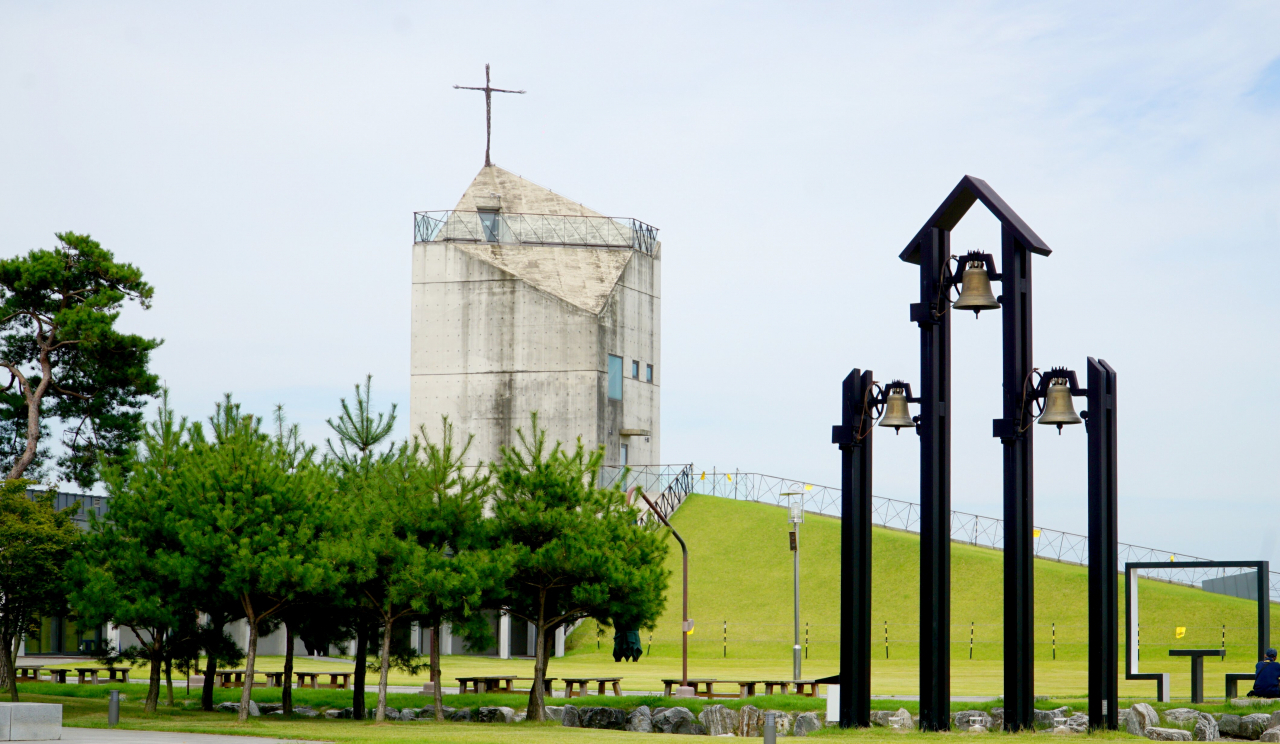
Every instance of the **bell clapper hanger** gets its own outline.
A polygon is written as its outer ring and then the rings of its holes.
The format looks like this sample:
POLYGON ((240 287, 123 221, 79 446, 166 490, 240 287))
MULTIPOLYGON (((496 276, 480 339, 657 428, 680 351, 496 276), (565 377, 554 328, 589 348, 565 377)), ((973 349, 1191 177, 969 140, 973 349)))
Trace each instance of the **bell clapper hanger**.
POLYGON ((1038 423, 1045 425, 1056 425, 1060 434, 1064 425, 1082 424, 1083 420, 1074 410, 1073 389, 1079 387, 1075 384, 1074 373, 1064 368, 1054 368, 1042 378, 1048 381, 1043 394, 1045 400, 1043 410, 1038 423))

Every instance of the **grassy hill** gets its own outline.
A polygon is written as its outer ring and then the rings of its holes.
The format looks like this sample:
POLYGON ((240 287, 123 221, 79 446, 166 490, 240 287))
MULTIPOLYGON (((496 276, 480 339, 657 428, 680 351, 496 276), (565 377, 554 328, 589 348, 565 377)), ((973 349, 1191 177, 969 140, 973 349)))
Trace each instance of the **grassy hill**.
MULTIPOLYGON (((690 658, 789 659, 792 640, 792 563, 784 508, 694 494, 672 519, 690 547, 690 613, 696 630, 690 637, 690 658)), ((1166 670, 1168 648, 1219 647, 1225 630, 1228 658, 1234 665, 1252 665, 1256 632, 1256 603, 1183 586, 1142 579, 1139 588, 1143 670, 1166 670), (1177 627, 1186 628, 1184 638, 1174 638, 1177 627)), ((919 546, 916 534, 876 528, 873 537, 873 595, 874 649, 876 657, 894 660, 918 659, 919 546)), ((1002 552, 953 542, 952 657, 958 659, 995 660, 1002 658, 1002 552)), ((801 528, 801 623, 807 631, 807 658, 822 662, 837 660, 839 607, 839 520, 808 514, 801 528)), ((1080 566, 1037 560, 1035 566, 1037 660, 1084 661, 1087 657, 1087 570, 1080 566)), ((666 612, 653 633, 642 635, 654 658, 680 656, 680 550, 673 538, 667 564, 672 573, 666 612)), ((595 624, 588 623, 576 633, 576 653, 594 653, 597 643, 595 624)), ((612 632, 599 639, 601 654, 610 651, 612 632)), ((1181 670, 1185 662, 1170 665, 1168 671, 1181 670)))

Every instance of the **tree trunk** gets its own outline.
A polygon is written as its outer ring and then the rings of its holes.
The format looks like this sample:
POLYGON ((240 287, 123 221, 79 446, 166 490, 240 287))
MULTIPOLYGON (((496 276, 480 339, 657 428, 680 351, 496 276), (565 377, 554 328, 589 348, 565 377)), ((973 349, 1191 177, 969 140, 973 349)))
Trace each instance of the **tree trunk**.
POLYGON ((444 716, 441 683, 440 646, 441 625, 437 624, 431 629, 430 662, 430 677, 433 684, 433 698, 436 722, 442 721, 444 716))
POLYGON ((282 695, 283 713, 286 717, 292 715, 293 711, 292 691, 293 679, 294 649, 294 636, 293 629, 287 621, 285 625, 286 635, 286 649, 284 667, 282 695))
POLYGON ((16 672, 16 658, 17 648, 21 640, 21 633, 19 633, 11 640, 6 632, 5 638, 0 639, 0 689, 8 689, 11 702, 19 702, 16 672))
POLYGON ((42 350, 39 355, 42 374, 42 378, 35 390, 31 391, 26 377, 20 379, 20 386, 28 407, 27 439, 24 451, 8 475, 8 481, 21 478, 28 466, 32 463, 37 452, 40 430, 41 403, 52 376, 52 372, 47 350, 42 350))
POLYGON ((258 627, 252 612, 248 612, 246 618, 249 629, 249 643, 246 651, 245 678, 238 715, 238 721, 242 723, 246 722, 249 715, 249 704, 251 700, 251 695, 254 676, 254 668, 256 660, 256 648, 258 640, 258 627))
POLYGON ((154 633, 152 639, 152 646, 150 650, 150 671, 148 692, 144 707, 144 711, 148 713, 156 713, 160 692, 161 676, 163 661, 156 649, 157 644, 154 633))
POLYGON ((364 718, 365 708, 365 686, 367 655, 367 633, 363 623, 359 623, 357 629, 355 663, 353 683, 353 719, 360 720, 364 718))
POLYGON ((377 722, 385 722, 386 699, 392 635, 393 622, 388 620, 385 625, 381 646, 380 675, 378 689, 378 701, 375 718, 377 722))
POLYGON ((545 721, 544 694, 544 682, 546 670, 546 645, 544 641, 546 633, 546 627, 540 622, 536 626, 535 655, 535 663, 527 710, 527 720, 540 721, 545 721))
POLYGON ((174 707, 174 701, 172 671, 172 656, 166 655, 164 662, 164 672, 167 690, 167 703, 169 707, 174 707))
POLYGON ((206 649, 206 665, 201 695, 201 706, 203 710, 211 712, 213 709, 213 695, 217 665, 217 660, 213 654, 212 649, 206 649))

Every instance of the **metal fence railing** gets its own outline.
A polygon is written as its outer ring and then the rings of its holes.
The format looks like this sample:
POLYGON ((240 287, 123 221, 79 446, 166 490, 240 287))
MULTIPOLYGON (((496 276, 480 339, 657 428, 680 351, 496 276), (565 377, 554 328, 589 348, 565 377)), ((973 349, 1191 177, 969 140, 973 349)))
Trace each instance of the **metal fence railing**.
MULTIPOLYGON (((805 510, 838 518, 841 514, 840 489, 758 473, 712 470, 694 472, 693 492, 727 498, 788 506, 793 497, 781 495, 790 492, 801 492, 805 510)), ((1169 562, 1169 568, 1140 571, 1144 577, 1199 587, 1204 580, 1239 573, 1250 569, 1178 567, 1179 562, 1203 561, 1207 559, 1186 554, 1124 543, 1120 543, 1117 571, 1122 571, 1126 562, 1169 562)), ((1033 532, 1035 556, 1060 562, 1088 565, 1088 540, 1087 536, 1037 526, 1033 532)), ((952 541, 999 550, 1003 550, 1003 519, 953 511, 951 517, 952 541)), ((875 496, 872 501, 873 522, 879 526, 919 533, 919 504, 875 496)), ((1271 598, 1280 603, 1280 572, 1271 571, 1270 576, 1271 598)))
MULTIPOLYGON (((599 482, 602 489, 617 485, 622 491, 634 486, 639 486, 665 518, 669 518, 684 501, 692 491, 692 464, 629 467, 621 466, 605 466, 601 471, 599 482)), ((640 524, 647 522, 649 511, 646 504, 641 502, 640 524)))
POLYGON ((653 255, 657 242, 657 228, 634 219, 596 216, 552 215, 475 211, 443 210, 414 213, 414 242, 453 241, 493 244, 542 244, 630 249, 653 255))

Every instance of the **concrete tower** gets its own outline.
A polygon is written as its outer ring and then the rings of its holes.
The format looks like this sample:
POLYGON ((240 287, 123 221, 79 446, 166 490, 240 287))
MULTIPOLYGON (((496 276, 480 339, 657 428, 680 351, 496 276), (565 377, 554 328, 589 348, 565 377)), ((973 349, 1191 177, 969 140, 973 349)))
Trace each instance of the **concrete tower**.
POLYGON ((498 460, 500 446, 517 443, 516 427, 528 430, 530 413, 536 411, 549 436, 572 447, 579 436, 586 446, 606 445, 606 464, 660 464, 660 245, 655 229, 636 220, 608 217, 498 167, 485 166, 452 211, 415 213, 411 342, 411 424, 415 433, 422 426, 438 441, 442 414, 447 414, 459 433, 476 435, 469 458, 473 464, 498 460))

